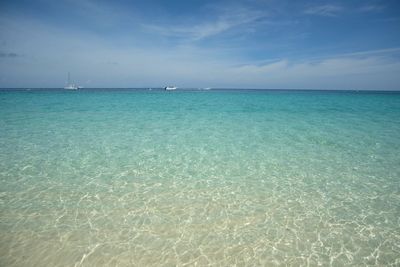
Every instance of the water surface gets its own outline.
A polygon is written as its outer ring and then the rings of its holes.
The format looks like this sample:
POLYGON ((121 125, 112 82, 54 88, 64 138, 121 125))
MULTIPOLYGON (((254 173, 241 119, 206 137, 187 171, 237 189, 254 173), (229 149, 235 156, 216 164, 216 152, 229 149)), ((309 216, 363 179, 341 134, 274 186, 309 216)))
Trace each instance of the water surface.
POLYGON ((117 90, 89 91, 74 92, 58 91, 0 91, 0 266, 7 266, 222 266, 318 266, 400 265, 400 94, 392 93, 253 91, 166 92, 117 90))

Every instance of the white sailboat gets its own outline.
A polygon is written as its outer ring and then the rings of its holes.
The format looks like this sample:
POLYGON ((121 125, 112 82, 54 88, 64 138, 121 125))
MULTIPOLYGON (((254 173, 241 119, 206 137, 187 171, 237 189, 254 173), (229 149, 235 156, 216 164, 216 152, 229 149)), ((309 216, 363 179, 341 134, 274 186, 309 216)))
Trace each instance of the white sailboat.
POLYGON ((68 83, 64 88, 64 89, 71 90, 77 90, 78 88, 78 86, 74 85, 76 84, 71 83, 70 76, 70 72, 68 72, 68 83))

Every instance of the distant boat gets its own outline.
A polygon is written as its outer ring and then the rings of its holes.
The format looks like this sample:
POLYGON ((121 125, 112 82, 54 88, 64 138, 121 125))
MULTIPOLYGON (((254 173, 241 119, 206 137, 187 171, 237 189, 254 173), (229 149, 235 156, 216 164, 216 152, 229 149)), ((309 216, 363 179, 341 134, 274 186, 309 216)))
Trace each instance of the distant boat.
POLYGON ((168 86, 164 88, 164 89, 168 91, 171 90, 175 90, 178 88, 175 86, 168 86))
POLYGON ((77 90, 78 88, 78 86, 74 85, 76 84, 71 83, 70 74, 68 71, 68 81, 67 86, 64 87, 64 89, 71 90, 77 90))

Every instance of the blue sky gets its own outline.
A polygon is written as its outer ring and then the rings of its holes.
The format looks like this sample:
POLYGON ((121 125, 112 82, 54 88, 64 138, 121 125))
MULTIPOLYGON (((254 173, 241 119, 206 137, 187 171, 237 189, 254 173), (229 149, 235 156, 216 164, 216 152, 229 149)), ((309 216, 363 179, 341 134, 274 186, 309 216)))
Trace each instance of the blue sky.
POLYGON ((2 0, 0 4, 0 87, 63 87, 66 82, 67 71, 71 72, 74 81, 85 87, 160 87, 173 83, 179 87, 267 88, 400 90, 400 2, 395 0, 297 1, 283 0, 211 1, 126 1, 68 0, 62 1, 38 0, 34 1, 2 0))

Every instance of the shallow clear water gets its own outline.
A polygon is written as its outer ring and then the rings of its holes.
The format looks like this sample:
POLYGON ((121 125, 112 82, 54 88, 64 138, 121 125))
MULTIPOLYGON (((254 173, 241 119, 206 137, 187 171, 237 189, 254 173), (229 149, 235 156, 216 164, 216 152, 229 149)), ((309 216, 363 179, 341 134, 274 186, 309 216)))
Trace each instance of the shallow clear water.
POLYGON ((2 91, 0 98, 0 266, 192 266, 263 266, 284 265, 297 266, 400 265, 400 94, 395 93, 230 91, 222 92, 92 91, 16 92, 2 91))

